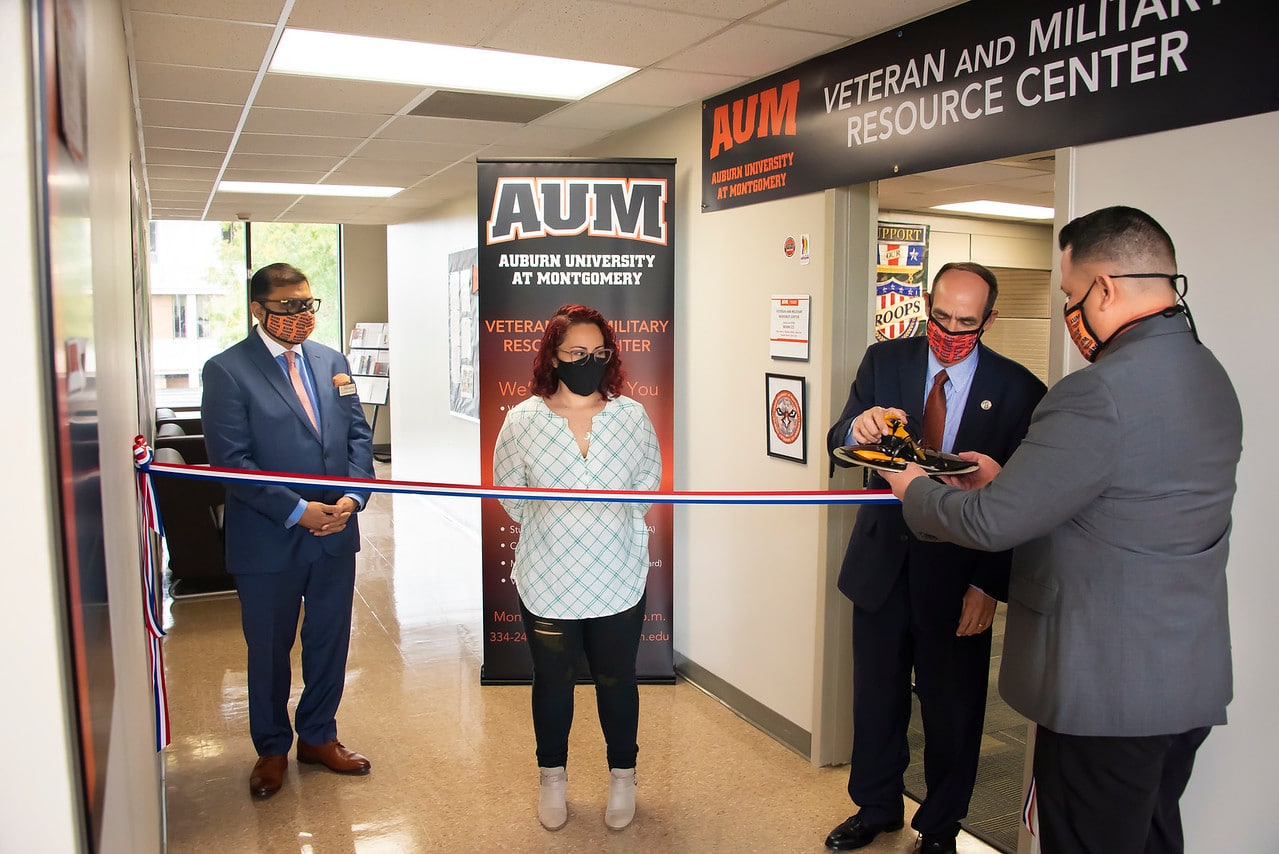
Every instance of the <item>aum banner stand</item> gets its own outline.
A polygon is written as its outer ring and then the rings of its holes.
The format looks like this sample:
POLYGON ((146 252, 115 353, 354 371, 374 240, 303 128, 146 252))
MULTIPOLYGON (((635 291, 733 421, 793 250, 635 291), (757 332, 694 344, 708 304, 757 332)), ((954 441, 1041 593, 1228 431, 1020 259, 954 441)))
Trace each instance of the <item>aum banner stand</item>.
MULTIPOLYGON (((624 394, 644 405, 656 431, 663 458, 662 490, 673 488, 674 159, 581 160, 538 160, 478 162, 479 332, 479 403, 482 483, 492 484, 493 450, 507 411, 528 397, 534 357, 547 319, 562 305, 576 303, 595 308, 608 318, 615 332, 626 376, 624 394)), ((482 684, 529 682, 532 674, 516 590, 510 577, 519 531, 496 500, 484 500, 482 511, 483 611, 484 624, 482 684)), ((637 664, 641 682, 673 682, 672 609, 673 512, 670 504, 653 506, 646 517, 651 531, 646 615, 637 664)))

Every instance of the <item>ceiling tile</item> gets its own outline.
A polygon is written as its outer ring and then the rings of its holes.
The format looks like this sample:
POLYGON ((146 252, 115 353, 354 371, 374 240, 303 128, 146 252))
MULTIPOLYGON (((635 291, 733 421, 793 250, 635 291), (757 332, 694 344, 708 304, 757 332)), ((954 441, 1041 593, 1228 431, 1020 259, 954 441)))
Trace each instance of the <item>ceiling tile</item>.
POLYGON ((212 189, 212 177, 208 180, 185 179, 181 178, 151 177, 148 183, 151 190, 166 190, 178 192, 189 192, 193 193, 200 192, 209 193, 212 189))
POLYGON ((275 24, 284 6, 284 0, 127 0, 126 7, 133 11, 151 11, 190 16, 275 24))
POLYGON ((478 148, 478 144, 450 144, 393 139, 375 138, 366 141, 358 152, 358 156, 378 158, 385 160, 423 161, 428 162, 446 162, 451 163, 473 154, 478 148))
POLYGON ((447 44, 477 45, 493 28, 495 23, 509 19, 524 4, 526 0, 468 0, 464 2, 400 2, 356 3, 349 0, 305 0, 294 7, 288 22, 288 26, 332 32, 340 32, 389 38, 447 44))
POLYGON ((452 163, 440 163, 396 161, 385 161, 374 159, 350 158, 339 167, 323 183, 344 184, 367 184, 377 186, 407 187, 437 172, 452 163))
POLYGON ((393 115, 418 99, 424 91, 421 86, 268 73, 264 77, 254 102, 255 106, 318 110, 325 111, 393 115))
POLYGON ((730 75, 651 68, 641 71, 591 96, 587 101, 624 104, 647 105, 675 108, 694 102, 699 102, 715 94, 726 91, 748 82, 751 78, 745 75, 730 75))
POLYGON ((386 116, 339 112, 271 108, 254 106, 250 113, 243 129, 246 132, 353 138, 365 138, 388 120, 386 116))
POLYGON ((606 129, 544 126, 540 125, 529 125, 517 128, 495 140, 498 144, 510 147, 517 147, 521 145, 558 147, 566 153, 599 140, 612 131, 606 129))
POLYGON ((697 43, 727 26, 724 20, 589 0, 564 0, 555 4, 529 3, 484 41, 484 46, 506 50, 631 66, 643 68, 697 43))
POLYGON ((229 167, 249 169, 288 171, 311 170, 330 170, 340 162, 342 158, 330 156, 306 155, 256 154, 236 151, 228 163, 229 167))
POLYGON ((242 111, 241 107, 229 105, 208 104, 169 100, 141 99, 141 118, 144 126, 205 129, 223 131, 234 131, 242 111))
MULTIPOLYGON (((170 179, 184 181, 201 181, 207 186, 211 186, 212 181, 216 179, 218 169, 207 167, 175 166, 169 165, 149 165, 147 172, 152 179, 170 179)), ((152 181, 153 186, 156 181, 152 181)))
POLYGON ((289 134, 274 134, 242 133, 237 142, 236 149, 237 153, 265 154, 306 154, 344 157, 350 154, 360 144, 360 140, 351 138, 308 136, 289 134))
POLYGON ((234 181, 276 182, 295 183, 317 183, 329 173, 330 169, 318 170, 289 170, 240 168, 228 167, 222 176, 223 180, 234 181))
POLYGON ((130 15, 136 56, 151 62, 257 72, 260 67, 274 31, 273 27, 268 25, 139 12, 130 15))
POLYGON ((225 157, 225 152, 147 147, 146 152, 146 160, 147 164, 175 166, 196 166, 214 168, 220 167, 225 157))
POLYGON ((199 67, 139 61, 135 64, 139 97, 144 98, 242 105, 247 97, 256 76, 254 72, 199 67))
POLYGON ((611 132, 642 123, 667 112, 664 107, 600 103, 584 101, 572 104, 536 121, 533 126, 538 127, 580 128, 601 130, 611 132))
POLYGON ((504 123, 408 116, 401 116, 392 120, 390 124, 379 132, 378 138, 383 139, 459 144, 472 143, 478 145, 488 144, 510 130, 514 126, 504 123))
POLYGON ((844 39, 837 36, 748 24, 743 24, 715 36, 688 50, 662 62, 661 67, 678 70, 745 75, 754 78, 795 64, 807 58, 827 52, 844 43, 844 39))
POLYGON ((752 18, 754 23, 840 35, 849 40, 860 39, 877 34, 908 21, 914 21, 955 4, 953 0, 894 0, 890 3, 850 2, 831 2, 827 0, 784 0, 752 18))
POLYGON ((722 18, 728 20, 750 17, 762 9, 768 8, 776 0, 628 0, 629 5, 689 13, 701 16, 722 18))
POLYGON ((229 132, 159 127, 143 128, 144 145, 148 147, 225 152, 233 134, 229 132))

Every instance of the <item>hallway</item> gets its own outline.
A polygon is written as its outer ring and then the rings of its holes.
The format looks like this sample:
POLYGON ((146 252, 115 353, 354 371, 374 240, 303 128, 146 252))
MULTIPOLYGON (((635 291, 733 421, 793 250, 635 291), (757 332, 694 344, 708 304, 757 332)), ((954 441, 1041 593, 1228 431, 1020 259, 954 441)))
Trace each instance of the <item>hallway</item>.
MULTIPOLYGON (((591 688, 580 686, 571 745, 568 826, 554 834, 543 830, 536 820, 537 780, 527 686, 481 686, 480 583, 467 567, 479 567, 479 541, 424 497, 377 495, 360 519, 364 545, 360 554, 347 688, 339 719, 341 741, 368 756, 374 767, 369 777, 346 778, 291 760, 283 791, 265 802, 253 801, 246 788, 254 756, 248 733, 243 641, 236 598, 227 595, 169 602, 165 648, 173 742, 167 750, 167 837, 170 852, 415 852, 419 851, 822 852, 825 834, 852 811, 845 790, 847 767, 816 769, 685 680, 671 686, 641 686, 638 813, 629 829, 613 833, 602 825, 608 776, 591 688)), ((916 836, 908 829, 879 839, 867 851, 912 851, 916 836)), ((970 854, 995 850, 963 833, 958 850, 970 854)), ((300 666, 295 646, 294 701, 300 693, 300 666)), ((378 463, 378 477, 390 477, 389 465, 378 463)))

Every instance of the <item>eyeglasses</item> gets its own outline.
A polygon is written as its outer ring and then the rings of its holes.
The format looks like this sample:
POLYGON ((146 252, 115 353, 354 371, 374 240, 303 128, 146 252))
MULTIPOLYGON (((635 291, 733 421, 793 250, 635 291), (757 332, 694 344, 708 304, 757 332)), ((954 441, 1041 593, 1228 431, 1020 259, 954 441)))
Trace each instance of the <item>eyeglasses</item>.
POLYGON ((613 355, 613 350, 606 348, 600 348, 593 351, 588 351, 584 348, 577 347, 566 350, 560 349, 556 352, 569 359, 567 360, 574 363, 583 361, 589 357, 598 363, 605 364, 609 362, 613 355))
POLYGON ((279 306, 280 311, 272 311, 268 306, 268 311, 275 314, 294 315, 306 312, 317 313, 323 301, 319 298, 291 298, 287 299, 270 299, 258 300, 262 305, 274 304, 279 306))

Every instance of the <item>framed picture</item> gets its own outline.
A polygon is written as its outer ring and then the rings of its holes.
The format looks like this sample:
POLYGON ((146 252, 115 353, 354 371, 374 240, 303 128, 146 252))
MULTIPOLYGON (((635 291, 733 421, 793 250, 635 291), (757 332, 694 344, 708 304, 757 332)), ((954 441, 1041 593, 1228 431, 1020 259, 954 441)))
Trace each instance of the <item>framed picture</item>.
POLYGON ((766 394, 767 454, 771 456, 806 464, 807 460, 806 423, 806 403, 805 382, 804 377, 766 373, 766 394))

